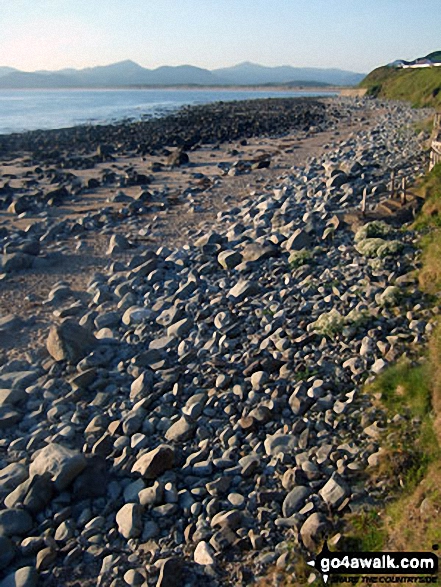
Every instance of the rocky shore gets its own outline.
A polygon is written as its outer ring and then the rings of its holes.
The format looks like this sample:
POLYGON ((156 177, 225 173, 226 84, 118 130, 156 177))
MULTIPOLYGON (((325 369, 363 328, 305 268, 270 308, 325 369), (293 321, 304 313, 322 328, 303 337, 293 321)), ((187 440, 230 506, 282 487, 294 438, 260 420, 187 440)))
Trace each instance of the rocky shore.
POLYGON ((379 462, 379 434, 388 424, 361 389, 364 382, 398 358, 409 344, 421 344, 430 332, 429 316, 414 278, 418 260, 413 234, 378 219, 365 225, 357 211, 366 188, 370 209, 381 204, 391 169, 415 178, 426 166, 422 142, 410 125, 425 115, 398 104, 346 99, 282 101, 221 104, 185 110, 162 121, 1 137, 2 176, 0 242, 1 246, 0 497, 0 586, 139 585, 250 585, 272 565, 285 570, 294 552, 313 552, 324 535, 333 536, 343 513, 372 506, 386 497, 384 487, 365 485, 362 472, 379 462))

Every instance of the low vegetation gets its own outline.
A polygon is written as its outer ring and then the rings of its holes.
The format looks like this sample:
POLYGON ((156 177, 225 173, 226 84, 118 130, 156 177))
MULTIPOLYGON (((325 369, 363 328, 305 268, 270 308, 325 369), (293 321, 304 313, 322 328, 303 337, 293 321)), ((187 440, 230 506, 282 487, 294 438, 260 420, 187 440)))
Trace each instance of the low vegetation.
POLYGON ((398 69, 387 66, 374 69, 360 84, 360 88, 366 88, 369 96, 391 99, 406 100, 410 102, 416 107, 441 107, 441 67, 414 69, 398 69))
MULTIPOLYGON (((384 415, 384 432, 380 440, 381 448, 377 463, 370 467, 364 483, 375 486, 382 485, 388 498, 373 509, 346 515, 341 522, 340 539, 332 550, 369 552, 388 551, 416 552, 437 550, 441 545, 441 321, 431 323, 432 333, 427 348, 409 348, 403 357, 365 386, 365 390, 384 415)), ((432 305, 435 319, 441 293, 441 163, 424 178, 416 189, 427 199, 413 227, 421 234, 421 269, 419 275, 420 288, 427 296, 427 303, 432 305)), ((320 573, 316 573, 299 555, 293 552, 291 566, 284 572, 276 568, 258 586, 265 587, 275 585, 290 587, 311 584, 320 587, 324 585, 320 573)), ((376 236, 387 228, 380 223, 363 229, 357 238, 360 242, 374 232, 376 236)))
MULTIPOLYGON (((378 377, 366 389, 375 397, 388 418, 387 432, 382 440, 382 454, 377 466, 371 471, 372 479, 383 483, 387 487, 390 498, 385 506, 377 511, 360 513, 347 519, 344 544, 353 550, 370 551, 431 551, 441 545, 441 323, 435 324, 427 349, 409 349, 407 356, 378 377)), ((441 289, 441 165, 437 165, 424 179, 418 187, 420 194, 425 196, 426 202, 413 228, 420 230, 422 255, 419 281, 421 290, 427 294, 428 303, 432 303, 436 316, 441 289)))

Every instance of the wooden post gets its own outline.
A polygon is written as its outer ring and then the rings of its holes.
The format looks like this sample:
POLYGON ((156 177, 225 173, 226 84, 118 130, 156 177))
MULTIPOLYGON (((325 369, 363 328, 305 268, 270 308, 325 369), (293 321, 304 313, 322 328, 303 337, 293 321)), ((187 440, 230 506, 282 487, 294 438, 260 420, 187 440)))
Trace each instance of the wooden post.
POLYGON ((361 211, 364 217, 366 210, 366 204, 367 192, 367 188, 366 186, 363 190, 361 206, 361 211))
POLYGON ((391 177, 390 192, 390 197, 393 199, 395 195, 395 173, 394 169, 391 173, 391 177))
POLYGON ((402 205, 406 204, 407 188, 407 182, 406 177, 404 177, 402 178, 402 182, 401 189, 402 187, 401 198, 401 203, 402 205))

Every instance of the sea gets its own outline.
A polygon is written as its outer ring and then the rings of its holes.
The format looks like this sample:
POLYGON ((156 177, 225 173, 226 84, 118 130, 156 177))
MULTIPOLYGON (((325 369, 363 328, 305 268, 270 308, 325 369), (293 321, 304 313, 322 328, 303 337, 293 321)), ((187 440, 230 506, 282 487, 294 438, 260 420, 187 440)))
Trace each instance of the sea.
POLYGON ((326 91, 315 92, 287 90, 280 91, 274 90, 190 89, 141 89, 57 90, 0 90, 0 134, 6 134, 37 130, 67 128, 80 125, 111 124, 127 120, 134 121, 163 116, 186 105, 204 104, 213 102, 278 97, 311 97, 336 95, 336 92, 326 91))

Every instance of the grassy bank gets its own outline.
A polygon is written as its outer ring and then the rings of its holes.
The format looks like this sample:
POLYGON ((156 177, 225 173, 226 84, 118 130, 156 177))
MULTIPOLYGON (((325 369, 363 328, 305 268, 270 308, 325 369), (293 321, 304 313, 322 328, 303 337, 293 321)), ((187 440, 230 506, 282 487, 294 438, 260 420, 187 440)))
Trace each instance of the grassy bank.
MULTIPOLYGON (((377 466, 370 471, 371 479, 382 482, 388 489, 389 498, 383 509, 367 514, 360 514, 348 519, 346 523, 345 543, 360 551, 376 550, 401 551, 431 551, 435 545, 441 545, 441 321, 433 321, 429 345, 425 348, 410 348, 407 356, 376 379, 367 389, 386 413, 389 424, 382 440, 382 455, 377 466)), ((437 165, 424 179, 417 188, 427 199, 414 227, 421 236, 421 268, 419 272, 420 289, 427 294, 427 303, 433 307, 433 314, 437 315, 441 290, 441 165, 437 165)))
MULTIPOLYGON (((366 488, 382 486, 386 499, 371 509, 345 515, 338 523, 338 535, 330 538, 331 550, 368 552, 373 551, 408 552, 433 551, 437 544, 441 548, 441 320, 436 320, 441 294, 441 163, 413 189, 426 197, 426 201, 413 227, 420 234, 421 264, 418 277, 420 289, 426 294, 427 305, 435 319, 429 320, 429 343, 424 348, 417 344, 411 345, 401 359, 365 386, 364 391, 368 394, 387 424, 379 440, 380 448, 377 461, 369 467, 362 481, 366 488)), ((298 547, 293 547, 291 566, 284 571, 277 569, 270 572, 267 578, 258 583, 259 587, 278 585, 282 587, 298 587, 309 584, 319 587, 324 585, 319 572, 313 580, 313 570, 298 553, 298 547)))
POLYGON ((414 107, 441 107, 441 67, 434 68, 412 69, 397 69, 385 66, 374 70, 360 83, 360 87, 367 89, 368 95, 382 98, 404 100, 411 102, 414 107))

